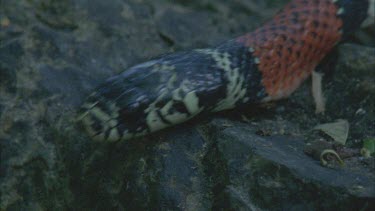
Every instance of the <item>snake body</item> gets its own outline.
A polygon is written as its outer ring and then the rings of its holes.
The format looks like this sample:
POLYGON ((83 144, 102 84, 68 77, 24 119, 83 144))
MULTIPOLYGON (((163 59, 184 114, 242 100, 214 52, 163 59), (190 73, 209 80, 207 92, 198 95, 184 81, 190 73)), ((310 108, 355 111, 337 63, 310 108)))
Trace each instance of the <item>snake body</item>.
POLYGON ((184 122, 200 114, 220 111, 250 104, 266 102, 288 97, 305 79, 309 77, 314 69, 331 50, 339 42, 357 29, 366 16, 368 0, 291 0, 273 19, 254 31, 211 48, 199 49, 171 54, 134 66, 120 74, 110 78, 96 89, 87 99, 80 110, 80 118, 85 128, 93 139, 105 141, 119 141, 141 136, 184 122))

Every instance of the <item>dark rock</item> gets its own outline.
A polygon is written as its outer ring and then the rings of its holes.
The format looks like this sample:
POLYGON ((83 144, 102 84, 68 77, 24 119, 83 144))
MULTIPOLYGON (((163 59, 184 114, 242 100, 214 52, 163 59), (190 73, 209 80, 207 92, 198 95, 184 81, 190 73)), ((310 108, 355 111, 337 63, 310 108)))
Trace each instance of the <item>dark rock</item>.
POLYGON ((364 160, 360 157, 345 159, 346 167, 331 169, 320 167, 319 162, 303 154, 304 138, 309 139, 309 130, 317 124, 340 118, 348 119, 351 128, 348 142, 350 147, 359 147, 365 137, 374 137, 375 100, 373 83, 374 49, 360 45, 344 45, 339 50, 339 63, 332 82, 327 85, 326 94, 328 101, 326 116, 314 115, 309 89, 305 85, 287 101, 278 102, 275 106, 261 110, 237 111, 247 123, 241 123, 235 112, 222 112, 226 119, 196 120, 151 136, 127 142, 110 144, 92 142, 76 123, 76 111, 80 103, 93 88, 110 76, 123 71, 130 66, 176 49, 188 49, 213 45, 251 30, 268 18, 286 1, 245 1, 205 0, 201 1, 129 0, 102 1, 2 0, 0 12, 0 210, 188 210, 325 209, 369 209, 374 209, 374 158, 364 160))
POLYGON ((17 82, 16 73, 17 68, 21 65, 17 62, 20 60, 24 53, 23 47, 21 46, 20 42, 16 41, 11 41, 0 46, 0 94, 3 90, 5 92, 9 92, 14 94, 16 87, 15 87, 17 82))
POLYGON ((220 165, 224 171, 215 173, 227 175, 227 181, 223 181, 222 191, 230 196, 226 198, 231 208, 237 208, 246 207, 249 211, 258 208, 263 208, 277 210, 285 210, 306 209, 311 210, 354 209, 365 205, 370 202, 367 198, 372 198, 375 193, 375 180, 373 172, 363 167, 356 171, 347 168, 331 170, 323 167, 316 161, 307 156, 303 153, 304 141, 300 138, 294 136, 276 135, 266 137, 255 135, 255 128, 246 124, 231 122, 232 126, 223 129, 222 125, 228 125, 227 121, 217 120, 209 125, 212 134, 215 134, 215 142, 218 152, 213 155, 207 154, 208 157, 219 155, 222 159, 220 165))

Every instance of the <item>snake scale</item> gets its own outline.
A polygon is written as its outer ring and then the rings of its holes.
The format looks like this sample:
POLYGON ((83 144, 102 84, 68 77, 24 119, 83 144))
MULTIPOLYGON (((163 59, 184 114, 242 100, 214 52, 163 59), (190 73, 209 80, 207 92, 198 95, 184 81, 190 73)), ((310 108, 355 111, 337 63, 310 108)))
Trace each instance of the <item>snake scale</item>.
POLYGON ((95 140, 108 141, 118 141, 143 136, 186 121, 200 114, 220 111, 256 103, 261 103, 276 100, 287 97, 298 88, 301 83, 312 74, 313 70, 334 47, 339 42, 346 38, 358 28, 367 15, 369 0, 292 0, 269 21, 254 31, 220 44, 215 47, 174 53, 134 66, 120 74, 110 78, 97 88, 86 100, 79 112, 79 117, 89 135, 95 140))

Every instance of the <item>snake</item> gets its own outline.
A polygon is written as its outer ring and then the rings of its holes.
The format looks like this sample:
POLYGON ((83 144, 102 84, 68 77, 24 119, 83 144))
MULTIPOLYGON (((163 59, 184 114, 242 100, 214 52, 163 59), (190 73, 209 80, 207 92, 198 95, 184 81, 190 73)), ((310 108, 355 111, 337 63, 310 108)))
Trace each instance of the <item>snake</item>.
POLYGON ((339 43, 346 39, 357 30, 366 17, 369 4, 369 0, 292 0, 271 19, 253 31, 211 47, 178 52, 167 54, 134 66, 117 75, 108 78, 89 95, 78 111, 78 118, 89 135, 93 140, 113 142, 131 139, 144 136, 187 121, 202 114, 207 114, 278 100, 290 96, 307 78, 313 74, 314 70, 333 49, 339 43))

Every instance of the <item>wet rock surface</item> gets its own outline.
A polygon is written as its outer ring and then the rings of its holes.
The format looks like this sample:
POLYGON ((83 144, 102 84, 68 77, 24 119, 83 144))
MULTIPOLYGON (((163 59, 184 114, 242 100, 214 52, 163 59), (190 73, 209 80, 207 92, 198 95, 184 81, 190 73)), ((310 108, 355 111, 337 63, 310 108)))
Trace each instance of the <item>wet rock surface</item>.
POLYGON ((375 190, 374 159, 357 156, 345 159, 346 167, 325 168, 317 161, 303 153, 305 142, 327 138, 310 132, 315 125, 345 118, 351 124, 347 146, 355 149, 360 148, 364 139, 375 137, 375 89, 374 85, 375 54, 373 32, 369 26, 359 33, 367 39, 353 37, 354 43, 342 45, 338 48, 339 58, 332 77, 328 77, 326 85, 327 111, 325 115, 315 115, 308 81, 288 100, 279 102, 266 108, 252 107, 242 111, 231 111, 187 123, 145 138, 122 143, 109 144, 92 142, 75 122, 75 112, 82 101, 93 88, 108 77, 120 72, 133 65, 164 53, 213 45, 250 31, 273 15, 286 1, 216 1, 116 0, 109 2, 100 1, 2 0, 0 11, 0 210, 66 210, 70 209, 123 210, 149 209, 194 210, 319 209, 369 209, 374 209, 375 190))

